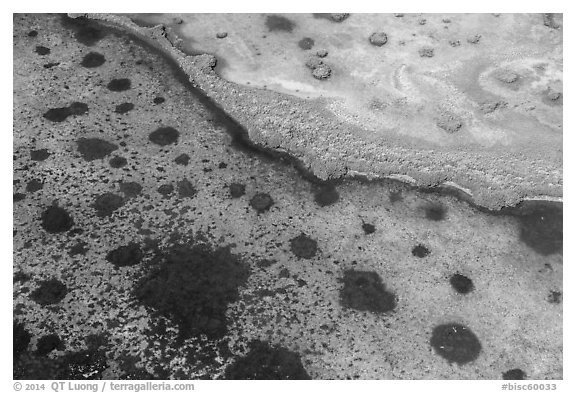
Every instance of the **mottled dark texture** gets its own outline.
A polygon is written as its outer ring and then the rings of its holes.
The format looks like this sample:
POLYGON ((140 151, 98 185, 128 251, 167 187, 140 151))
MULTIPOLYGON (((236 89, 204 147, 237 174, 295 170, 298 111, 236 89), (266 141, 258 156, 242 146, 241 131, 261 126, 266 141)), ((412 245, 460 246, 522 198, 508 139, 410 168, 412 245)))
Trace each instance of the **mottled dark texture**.
POLYGON ((314 197, 315 201, 318 205, 323 207, 331 205, 335 203, 339 200, 339 194, 335 188, 335 187, 331 185, 327 185, 322 187, 316 191, 314 197))
POLYGON ((450 283, 457 292, 461 294, 466 294, 472 291, 474 287, 472 280, 461 274, 457 273, 452 275, 450 279, 450 283))
POLYGON ((112 264, 117 267, 121 267, 132 266, 138 264, 142 261, 143 257, 143 253, 139 245, 135 243, 130 243, 127 245, 121 246, 109 252, 106 257, 106 260, 112 264))
POLYGON ((187 166, 189 164, 190 160, 190 156, 187 154, 184 153, 175 158, 174 162, 179 165, 187 166))
POLYGON ((131 83, 130 79, 125 78, 121 78, 119 79, 114 79, 110 81, 107 85, 107 87, 110 91, 115 92, 120 92, 128 90, 131 88, 131 83))
POLYGON ((271 198, 269 194, 265 193, 257 193, 251 198, 250 202, 250 206, 259 213, 262 213, 269 210, 274 203, 273 199, 271 198))
POLYGON ((432 336, 430 340, 430 344, 438 355, 452 363, 456 363, 462 365, 473 361, 477 359, 481 351, 481 343, 471 330, 465 326, 455 323, 438 325, 433 329, 432 336))
POLYGON ((173 247, 166 252, 162 263, 156 267, 137 284, 134 294, 135 298, 161 315, 171 319, 180 326, 180 336, 187 337, 205 334, 210 338, 222 337, 227 331, 225 314, 229 303, 236 301, 239 296, 238 288, 245 284, 250 272, 246 265, 226 247, 213 249, 205 244, 191 246, 187 245, 173 247))
POLYGON ((15 320, 13 323, 13 354, 14 358, 18 357, 22 353, 26 351, 30 342, 31 338, 30 333, 26 330, 24 325, 21 323, 17 323, 15 320))
POLYGON ((526 214, 520 215, 518 219, 520 224, 520 240, 537 252, 542 255, 548 255, 563 252, 563 207, 559 206, 546 206, 542 205, 528 210, 526 214))
POLYGON ((382 313, 394 310, 397 304, 396 296, 392 293, 386 290, 381 278, 376 272, 347 270, 344 273, 343 281, 344 285, 340 292, 340 299, 343 306, 361 311, 368 311, 376 313, 382 313))
POLYGON ((30 155, 31 160, 34 161, 43 161, 50 157, 51 153, 46 149, 39 149, 37 150, 31 150, 30 155))
POLYGON ((415 246, 414 246, 412 250, 412 255, 421 258, 423 258, 429 255, 431 253, 430 252, 426 246, 420 244, 415 246))
POLYGON ((104 55, 101 54, 97 52, 89 52, 89 53, 85 55, 81 63, 82 66, 88 68, 95 68, 100 66, 104 64, 106 60, 104 56, 104 55))
POLYGON ((92 205, 95 210, 98 217, 103 217, 110 216, 113 212, 119 208, 124 205, 124 200, 121 196, 108 192, 98 196, 92 205))
POLYGON ((426 207, 425 208, 425 216, 428 220, 435 221, 440 221, 445 219, 446 215, 446 208, 443 206, 439 204, 433 204, 426 207))
POLYGON ((295 23, 289 19, 282 16, 276 15, 269 15, 266 19, 266 25, 269 31, 278 31, 291 33, 295 26, 295 23))
POLYGON ((186 179, 177 182, 178 194, 180 198, 192 198, 197 194, 197 190, 196 189, 190 181, 186 179))
POLYGON ((244 195, 245 195, 245 185, 237 183, 233 183, 229 185, 229 189, 230 195, 233 198, 238 198, 244 195))
POLYGON ((301 49, 306 50, 310 50, 314 45, 314 41, 312 38, 306 37, 305 37, 298 42, 298 45, 301 49))
POLYGON ((60 281, 56 279, 48 279, 50 280, 41 281, 38 286, 30 295, 31 299, 41 305, 49 305, 58 303, 63 300, 66 295, 68 290, 65 284, 60 281))
POLYGON ((280 347, 272 347, 267 343, 259 341, 251 342, 250 349, 247 355, 237 360, 226 369, 224 377, 230 380, 307 380, 311 379, 302 364, 299 354, 280 347))
POLYGON ((64 346, 61 340, 57 334, 49 334, 44 336, 43 336, 38 340, 36 354, 42 356, 46 355, 54 350, 62 350, 64 346))
POLYGON ((134 104, 127 102, 119 104, 115 108, 115 112, 119 114, 123 114, 128 112, 134 109, 134 104))
POLYGON ((371 234, 375 232, 376 230, 375 226, 372 224, 367 223, 363 223, 362 226, 362 228, 365 234, 371 234))
POLYGON ((511 369, 507 371, 502 374, 502 379, 507 380, 525 380, 526 378, 526 373, 522 370, 517 368, 515 369, 511 369))
POLYGON ((82 156, 84 160, 88 161, 92 161, 97 159, 101 159, 109 155, 114 151, 118 149, 118 146, 105 140, 98 138, 80 138, 77 142, 78 151, 82 156))
POLYGON ((73 219, 68 212, 64 209, 58 206, 53 205, 49 207, 42 213, 41 218, 41 225, 47 232, 52 233, 58 233, 67 231, 71 229, 74 223, 73 219))
POLYGON ((179 136, 179 132, 175 129, 171 127, 162 127, 157 129, 149 134, 149 139, 151 142, 161 146, 164 146, 177 143, 179 136))
POLYGON ((305 234, 301 233, 300 235, 290 240, 290 248, 293 254, 299 258, 309 259, 313 258, 316 254, 318 249, 316 241, 305 234))

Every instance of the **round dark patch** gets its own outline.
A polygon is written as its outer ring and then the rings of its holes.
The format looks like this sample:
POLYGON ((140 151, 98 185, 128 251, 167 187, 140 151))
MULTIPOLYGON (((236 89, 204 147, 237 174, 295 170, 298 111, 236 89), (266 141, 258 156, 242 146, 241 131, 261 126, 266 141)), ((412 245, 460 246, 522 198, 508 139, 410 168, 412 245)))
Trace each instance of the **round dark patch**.
POLYGON ((153 100, 154 104, 160 104, 165 102, 165 99, 162 97, 155 97, 153 100))
POLYGON ((312 38, 306 37, 305 37, 298 42, 298 45, 301 49, 306 50, 310 50, 314 45, 314 41, 312 38))
POLYGON ((38 46, 35 47, 35 52, 40 55, 45 56, 43 55, 47 55, 50 53, 50 49, 46 47, 38 45, 38 46))
POLYGON ((142 187, 139 183, 135 182, 123 182, 121 183, 120 184, 120 191, 125 194, 126 197, 129 198, 139 196, 142 191, 142 187))
POLYGON ((218 338, 226 335, 226 312, 229 303, 239 300, 238 288, 246 283, 250 272, 249 267, 235 255, 230 253, 230 247, 225 247, 214 250, 206 245, 195 245, 193 246, 176 246, 167 251, 164 261, 137 284, 134 292, 135 298, 161 315, 171 319, 179 325, 181 337, 187 338, 204 334, 210 338, 218 338))
POLYGON ((50 157, 51 153, 49 153, 47 149, 41 149, 37 150, 31 150, 30 155, 31 160, 36 161, 43 161, 50 157))
POLYGON ((33 30, 29 31, 27 35, 30 37, 35 37, 39 34, 38 33, 36 30, 33 30))
POLYGON ((195 196, 197 192, 197 191, 190 181, 186 179, 182 179, 184 180, 177 182, 178 192, 180 198, 191 198, 195 196))
POLYGON ((119 208, 124 205, 124 200, 121 196, 108 192, 98 196, 92 206, 96 211, 97 216, 100 217, 110 216, 113 212, 119 208))
POLYGON ((104 55, 101 54, 97 52, 89 52, 89 53, 85 55, 81 63, 82 66, 88 68, 93 68, 98 67, 104 64, 106 60, 104 56, 104 55))
POLYGON ((190 156, 184 153, 175 158, 174 162, 178 164, 178 165, 182 165, 186 166, 188 165, 190 160, 190 156))
POLYGON ((560 304, 562 299, 562 292, 558 291, 550 291, 548 295, 547 300, 549 303, 556 304, 560 304))
POLYGON ((526 214, 519 216, 518 220, 520 225, 520 240, 541 255, 547 255, 563 252, 563 207, 541 205, 543 206, 537 206, 526 214))
POLYGON ((88 112, 88 108, 87 104, 79 102, 74 102, 67 107, 57 108, 53 108, 44 113, 43 117, 51 121, 56 122, 61 122, 65 120, 72 115, 80 115, 84 114, 88 112))
POLYGON ((324 80, 330 77, 332 72, 330 67, 326 64, 320 64, 320 65, 313 69, 312 74, 313 77, 320 80, 324 80))
POLYGON ((33 179, 29 181, 26 186, 26 192, 30 192, 31 193, 41 190, 43 187, 43 183, 35 179, 33 179))
POLYGON ((276 15, 269 15, 266 19, 266 25, 269 31, 282 31, 291 33, 294 28, 296 24, 289 19, 282 16, 276 15))
POLYGON ((105 33, 101 30, 91 26, 86 26, 76 31, 75 37, 77 41, 87 46, 92 46, 105 36, 105 33))
POLYGON ((56 206, 50 206, 42 213, 41 218, 41 225, 47 232, 52 233, 56 233, 63 232, 67 231, 71 229, 74 223, 72 218, 66 210, 60 207, 56 206))
POLYGON ((125 166, 126 164, 127 166, 127 161, 124 157, 118 156, 116 156, 109 160, 109 163, 112 168, 120 168, 125 166))
POLYGON ((331 186, 325 186, 320 189, 316 192, 314 197, 315 201, 318 205, 323 207, 331 205, 335 203, 339 200, 339 194, 335 188, 336 187, 329 185, 331 186))
POLYGON ((31 340, 31 336, 29 332, 25 328, 23 324, 15 322, 14 320, 13 325, 13 356, 16 358, 22 353, 26 351, 31 340))
POLYGON ((87 46, 92 46, 106 36, 106 32, 98 27, 96 22, 92 20, 82 17, 77 18, 63 17, 63 23, 64 27, 73 29, 75 32, 75 37, 77 41, 87 46))
POLYGON ((52 108, 43 114, 43 117, 53 122, 61 122, 67 119, 68 116, 70 115, 68 107, 64 107, 60 108, 52 108))
POLYGON ((450 277, 450 283, 457 292, 461 294, 466 294, 472 291, 474 287, 472 280, 465 276, 458 273, 455 274, 450 277))
POLYGON ((229 185, 230 196, 233 198, 238 198, 244 195, 245 195, 245 185, 237 183, 233 183, 229 185))
POLYGON ((63 300, 66 295, 68 291, 66 285, 60 281, 56 279, 49 279, 39 283, 39 287, 32 292, 30 296, 34 301, 41 305, 47 305, 54 304, 58 303, 63 300))
POLYGON ((449 324, 444 324, 437 326, 433 329, 432 336, 430 340, 430 344, 434 349, 436 353, 451 363, 456 362, 459 366, 475 360, 479 356, 481 349, 481 345, 478 339, 470 329, 465 326, 454 323, 449 324))
POLYGON ((421 244, 417 244, 419 245, 414 246, 412 250, 412 255, 421 258, 423 258, 429 255, 430 253, 429 249, 423 245, 421 244))
POLYGON ((110 91, 117 92, 125 91, 130 89, 131 87, 131 83, 130 79, 126 78, 121 78, 119 79, 114 79, 112 80, 108 83, 107 87, 110 91))
POLYGON ((344 285, 340 292, 340 298, 342 306, 355 309, 361 311, 368 311, 378 313, 393 311, 397 304, 396 296, 392 293, 387 291, 380 276, 376 272, 345 270, 343 279, 344 285))
POLYGON ((175 129, 171 127, 162 127, 157 129, 149 134, 149 139, 151 142, 161 146, 177 143, 180 133, 175 129))
POLYGON ((522 370, 517 368, 515 369, 511 369, 503 373, 502 376, 503 380, 525 380, 527 376, 525 372, 522 370))
POLYGON ((88 112, 88 105, 84 103, 80 102, 74 102, 70 104, 69 109, 70 115, 80 115, 84 114, 88 112))
POLYGON ((132 266, 138 264, 142 261, 143 257, 143 253, 139 245, 135 243, 130 243, 125 246, 121 246, 109 252, 106 257, 106 260, 114 265, 114 266, 119 267, 132 266))
POLYGON ((50 334, 43 336, 38 340, 36 353, 41 356, 47 355, 49 353, 54 350, 59 350, 63 349, 63 344, 61 340, 58 335, 54 334, 50 334))
POLYGON ((436 221, 440 221, 445 219, 446 215, 446 209, 444 206, 437 204, 433 204, 435 205, 430 205, 426 207, 425 208, 425 217, 429 220, 436 221))
POLYGON ((164 184, 157 188, 158 193, 159 193, 165 197, 169 197, 174 191, 174 186, 171 184, 164 184))
POLYGON ((387 37, 386 33, 382 32, 375 32, 370 35, 369 40, 369 41, 372 45, 380 47, 387 43, 387 37))
POLYGON ((101 159, 107 156, 113 152, 113 151, 118 149, 118 146, 114 144, 99 138, 80 138, 77 143, 78 152, 81 154, 85 161, 92 161, 97 159, 101 159))
POLYGON ((365 234, 371 234, 375 232, 376 230, 375 226, 372 224, 367 223, 363 223, 362 226, 362 228, 365 234))
POLYGON ((299 258, 310 259, 316 255, 317 251, 317 242, 302 232, 300 235, 290 240, 290 247, 293 254, 299 258))
POLYGON ((115 108, 115 112, 119 114, 123 114, 128 112, 134 109, 134 104, 126 102, 127 103, 122 103, 116 106, 115 108))
POLYGON ((265 193, 257 193, 251 198, 250 202, 250 206, 259 213, 261 213, 269 210, 274 203, 273 199, 271 198, 269 194, 265 193))
POLYGON ((19 202, 25 199, 26 197, 26 195, 22 193, 14 193, 13 196, 13 202, 19 202))
POLYGON ((224 378, 230 380, 309 380, 311 379, 302 364, 299 354, 280 347, 271 347, 267 342, 255 341, 250 344, 250 350, 247 355, 237 360, 225 369, 224 378))

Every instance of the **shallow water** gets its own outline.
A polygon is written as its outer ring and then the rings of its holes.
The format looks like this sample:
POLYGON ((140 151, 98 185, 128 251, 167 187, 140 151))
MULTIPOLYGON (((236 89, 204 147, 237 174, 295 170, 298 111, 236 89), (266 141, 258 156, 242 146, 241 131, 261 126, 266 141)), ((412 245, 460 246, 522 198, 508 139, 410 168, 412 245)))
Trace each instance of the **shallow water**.
POLYGON ((562 32, 544 26, 542 14, 404 14, 400 17, 393 14, 353 14, 339 22, 309 14, 296 14, 183 14, 129 15, 142 25, 149 26, 162 23, 175 31, 183 41, 183 50, 189 54, 210 53, 218 57, 217 71, 224 78, 233 82, 258 88, 265 88, 305 98, 325 97, 331 99, 330 110, 344 122, 351 122, 383 139, 395 135, 416 143, 425 141, 433 146, 472 146, 517 148, 532 144, 535 137, 551 145, 561 143, 562 117, 560 100, 557 106, 543 100, 543 93, 551 89, 562 94, 562 32), (307 64, 310 58, 330 66, 331 76, 324 80, 316 80, 307 64), (387 34, 387 42, 381 46, 371 44, 369 38, 374 32, 387 34), (497 79, 502 72, 515 76, 514 83, 509 85, 497 79), (433 54, 428 57, 419 54, 425 48, 433 54), (328 54, 319 58, 317 51, 324 51, 328 54), (303 39, 309 43, 302 48, 303 39), (217 38, 225 32, 225 38, 217 38))
POLYGON ((134 372, 166 378, 214 378, 240 374, 234 364, 248 364, 257 376, 269 375, 261 361, 280 353, 282 367, 298 378, 500 378, 505 371, 520 367, 531 378, 561 378, 562 302, 552 293, 562 292, 562 210, 537 207, 527 214, 520 209, 490 215, 452 196, 416 189, 394 181, 367 182, 348 180, 333 184, 320 183, 288 157, 254 147, 245 137, 247 132, 207 97, 192 87, 170 62, 124 34, 95 34, 108 31, 91 24, 65 30, 54 17, 30 16, 15 19, 15 47, 15 59, 30 69, 15 74, 14 191, 25 196, 14 203, 14 317, 34 339, 22 346, 16 369, 33 377, 44 377, 32 364, 49 362, 44 355, 34 354, 36 338, 57 333, 65 349, 52 353, 59 368, 50 377, 69 374, 83 351, 91 351, 93 377, 123 378, 134 372), (52 59, 71 66, 45 69, 33 49, 38 40, 47 45, 46 30, 61 37, 62 44, 52 46, 52 59), (100 52, 107 61, 94 69, 80 64, 88 49, 78 38, 89 27, 97 39, 88 50, 100 52), (81 99, 89 109, 56 123, 42 116, 52 108, 63 108, 81 99), (434 346, 449 339, 443 326, 455 326, 465 343, 453 358, 434 346), (88 156, 79 150, 85 138, 98 138, 118 148, 88 148, 88 156), (109 81, 130 78, 130 88, 120 91, 110 88, 109 81), (166 126, 178 131, 173 138, 149 137, 166 126), (24 193, 24 184, 35 179, 44 183, 43 189, 24 193), (455 274, 468 278, 472 284, 453 286, 455 274), (31 152, 48 149, 43 161, 34 161, 31 152), (114 167, 110 161, 115 156, 126 158, 126 166, 114 167), (124 102, 135 106, 126 112, 114 110, 124 102), (38 38, 27 38, 32 25, 39 30, 38 38), (33 68, 41 74, 36 81, 27 80, 33 68), (128 360, 137 358, 142 367, 135 371, 128 360), (45 100, 34 98, 43 88, 49 92, 45 100), (451 358, 461 365, 455 369, 448 363, 451 358))

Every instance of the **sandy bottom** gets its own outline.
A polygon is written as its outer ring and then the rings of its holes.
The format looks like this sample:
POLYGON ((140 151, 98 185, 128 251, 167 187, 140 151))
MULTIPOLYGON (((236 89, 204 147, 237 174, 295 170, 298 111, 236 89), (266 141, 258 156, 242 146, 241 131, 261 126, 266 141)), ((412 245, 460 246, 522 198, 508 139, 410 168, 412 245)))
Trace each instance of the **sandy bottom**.
POLYGON ((14 377, 36 379, 476 379, 562 379, 562 206, 536 205, 497 214, 485 213, 451 196, 417 190, 396 182, 311 182, 286 163, 236 145, 224 129, 219 115, 173 74, 166 60, 124 35, 112 32, 92 23, 42 15, 14 15, 14 377))

